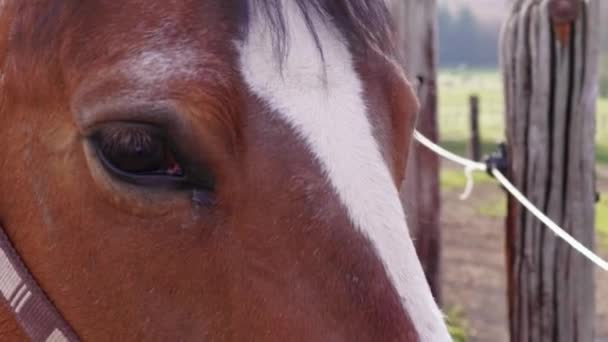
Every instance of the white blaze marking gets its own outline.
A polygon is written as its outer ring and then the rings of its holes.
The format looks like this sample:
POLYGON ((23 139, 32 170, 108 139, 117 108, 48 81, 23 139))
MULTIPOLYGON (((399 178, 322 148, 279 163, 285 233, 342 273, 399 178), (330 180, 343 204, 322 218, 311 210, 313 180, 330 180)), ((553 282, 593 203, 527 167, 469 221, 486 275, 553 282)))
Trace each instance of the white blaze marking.
POLYGON ((247 39, 241 48, 241 61, 242 73, 251 90, 261 98, 299 133, 322 166, 355 226, 373 243, 422 341, 446 341, 450 339, 441 314, 431 294, 406 226, 405 216, 399 200, 398 193, 372 133, 372 128, 367 118, 367 109, 363 100, 362 83, 354 69, 352 57, 336 30, 316 21, 319 38, 323 48, 325 60, 325 69, 318 50, 295 1, 283 0, 283 10, 286 22, 288 52, 281 71, 272 48, 272 34, 265 20, 254 11, 251 15, 251 25, 247 39))

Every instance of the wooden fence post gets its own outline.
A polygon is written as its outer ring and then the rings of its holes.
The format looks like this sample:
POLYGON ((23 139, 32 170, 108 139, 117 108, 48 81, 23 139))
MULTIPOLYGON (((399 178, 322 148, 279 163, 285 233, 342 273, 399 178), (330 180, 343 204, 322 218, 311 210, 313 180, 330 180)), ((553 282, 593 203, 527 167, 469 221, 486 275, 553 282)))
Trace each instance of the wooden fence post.
MULTIPOLYGON (((595 110, 597 96, 599 45, 598 0, 516 0, 504 28, 501 50, 507 112, 507 134, 510 164, 509 177, 535 205, 586 246, 594 247, 594 226, 595 110)), ((508 295, 511 341, 594 341, 594 267, 554 235, 511 197, 507 222, 507 245, 508 295)))
MULTIPOLYGON (((437 33, 436 0, 397 0, 389 2, 396 24, 401 61, 409 80, 418 87, 417 94, 421 105, 417 129, 435 142, 438 140, 437 115, 437 90, 436 86, 437 62, 437 33)), ((441 253, 439 220, 440 214, 439 170, 439 157, 432 152, 415 144, 410 151, 408 162, 406 181, 402 188, 402 200, 405 206, 409 227, 431 289, 437 301, 441 302, 440 287, 440 259, 441 253)))
POLYGON ((471 130, 470 143, 469 150, 470 148, 470 156, 472 160, 479 161, 481 160, 481 143, 479 127, 479 98, 476 94, 469 97, 470 111, 470 126, 471 130))

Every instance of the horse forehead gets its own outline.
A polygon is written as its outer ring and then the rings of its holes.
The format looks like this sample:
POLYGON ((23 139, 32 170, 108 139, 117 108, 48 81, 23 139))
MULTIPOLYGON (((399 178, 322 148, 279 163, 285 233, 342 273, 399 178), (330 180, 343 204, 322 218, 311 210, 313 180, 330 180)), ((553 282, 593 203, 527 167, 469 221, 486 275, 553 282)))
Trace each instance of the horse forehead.
POLYGON ((232 13, 235 7, 232 0, 223 2, 204 0, 129 0, 123 1, 93 0, 72 5, 74 9, 64 8, 65 17, 60 21, 66 41, 65 47, 68 59, 74 57, 85 65, 91 63, 113 63, 119 60, 132 59, 133 63, 145 68, 149 66, 158 67, 160 74, 171 69, 175 70, 179 66, 183 69, 187 67, 194 68, 196 59, 200 62, 225 59, 225 55, 231 52, 231 41, 237 38, 240 24, 239 13, 232 13))
POLYGON ((374 136, 372 124, 368 117, 373 114, 366 106, 363 80, 356 70, 351 52, 337 29, 330 24, 321 22, 320 18, 311 18, 317 29, 316 36, 311 33, 300 8, 294 2, 282 0, 287 50, 284 60, 279 64, 272 47, 273 38, 272 29, 261 14, 253 11, 248 35, 240 50, 241 69, 245 80, 252 92, 264 100, 284 120, 295 129, 319 163, 343 206, 353 226, 371 242, 386 270, 387 275, 401 299, 404 310, 410 313, 422 341, 441 341, 449 339, 439 311, 430 292, 408 231, 397 188, 380 150, 380 145, 374 136))
POLYGON ((130 96, 147 96, 151 93, 166 95, 176 91, 181 91, 194 86, 198 89, 221 88, 229 88, 236 58, 233 41, 237 38, 234 30, 211 30, 209 21, 205 22, 210 13, 198 13, 187 20, 178 14, 155 10, 154 14, 158 20, 150 20, 140 24, 115 27, 112 23, 121 19, 113 16, 105 27, 91 27, 80 39, 91 39, 94 43, 83 45, 89 50, 83 51, 80 44, 75 44, 76 49, 70 50, 70 59, 78 61, 67 66, 74 81, 73 86, 79 94, 109 83, 116 83, 131 90, 130 96), (104 43, 104 39, 110 39, 108 44, 104 43), (115 37, 125 37, 120 40, 115 37))
POLYGON ((194 68, 195 61, 194 52, 191 47, 184 45, 170 49, 154 48, 133 52, 115 67, 122 71, 136 81, 145 82, 151 82, 166 79, 172 76, 189 76, 195 71, 194 68))
POLYGON ((396 187, 374 136, 365 101, 362 81, 355 68, 352 55, 336 29, 328 24, 320 22, 319 18, 313 18, 317 39, 311 32, 305 18, 296 5, 289 1, 281 1, 285 22, 285 37, 287 50, 283 59, 278 58, 273 46, 274 36, 273 28, 267 24, 263 14, 253 10, 248 35, 240 48, 241 71, 250 91, 264 100, 274 112, 294 129, 320 164, 355 226, 366 233, 373 235, 373 228, 386 228, 387 223, 402 234, 396 239, 404 241, 408 234, 396 187), (378 224, 378 215, 384 216, 380 227, 372 227, 378 224), (367 187, 360 186, 368 180, 367 187))

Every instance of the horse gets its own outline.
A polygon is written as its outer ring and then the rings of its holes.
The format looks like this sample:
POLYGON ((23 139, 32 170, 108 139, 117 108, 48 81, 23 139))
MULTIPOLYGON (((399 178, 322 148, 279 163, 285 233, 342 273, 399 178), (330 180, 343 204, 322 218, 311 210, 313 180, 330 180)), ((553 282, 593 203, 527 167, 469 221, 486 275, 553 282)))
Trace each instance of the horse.
POLYGON ((0 334, 1 340, 102 341, 450 341, 444 319, 430 291, 408 230, 398 190, 405 177, 404 171, 418 107, 415 94, 396 61, 395 41, 385 0, 5 0, 0 3, 0 166, 0 223, 6 236, 0 257, 2 299, 0 334), (28 313, 34 303, 50 313, 54 329, 37 334, 50 321, 28 313))

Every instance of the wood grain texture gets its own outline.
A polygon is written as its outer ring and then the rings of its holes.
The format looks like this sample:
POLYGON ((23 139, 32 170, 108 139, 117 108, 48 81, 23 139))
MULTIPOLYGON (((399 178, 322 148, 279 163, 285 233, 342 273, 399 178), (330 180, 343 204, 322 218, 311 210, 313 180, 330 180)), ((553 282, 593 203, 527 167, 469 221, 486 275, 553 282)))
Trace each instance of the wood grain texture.
MULTIPOLYGON (((516 0, 504 28, 501 46, 501 65, 504 77, 507 133, 510 161, 509 176, 516 186, 550 217, 587 246, 594 246, 594 211, 595 101, 597 96, 598 32, 598 2, 593 0, 583 2, 575 20, 570 23, 568 40, 561 39, 551 18, 553 0, 516 0)), ((508 293, 511 341, 593 341, 594 289, 592 265, 555 236, 511 198, 507 223, 508 293)))
MULTIPOLYGON (((417 0, 400 0, 390 2, 396 25, 401 63, 410 81, 416 88, 421 107, 418 119, 417 129, 433 141, 438 142, 437 105, 437 41, 436 0, 421 1, 417 0)), ((408 219, 408 223, 419 255, 434 296, 440 303, 440 257, 441 253, 440 238, 440 224, 439 159, 437 155, 421 146, 413 144, 407 164, 406 180, 401 190, 402 198, 408 219)))
POLYGON ((469 143, 469 155, 472 160, 477 161, 481 161, 482 156, 481 153, 481 140, 479 126, 479 113, 480 103, 478 95, 471 95, 469 99, 470 115, 470 125, 471 135, 469 143))

